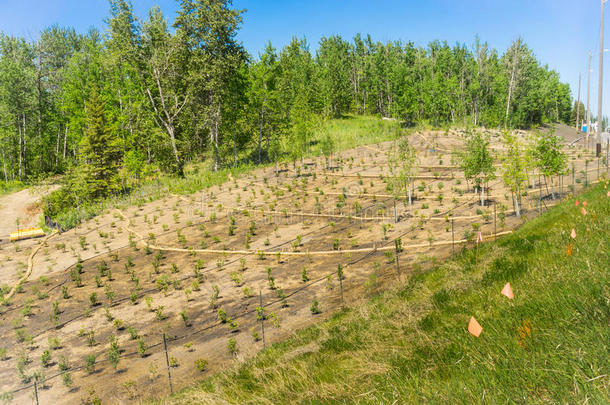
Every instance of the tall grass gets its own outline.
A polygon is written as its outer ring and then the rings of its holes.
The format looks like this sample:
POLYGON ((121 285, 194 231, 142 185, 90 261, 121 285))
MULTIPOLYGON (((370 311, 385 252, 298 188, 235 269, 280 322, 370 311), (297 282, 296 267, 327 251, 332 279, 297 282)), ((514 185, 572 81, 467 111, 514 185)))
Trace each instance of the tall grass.
POLYGON ((0 196, 11 193, 19 191, 25 188, 26 186, 25 184, 20 181, 16 180, 12 181, 4 182, 6 181, 0 181, 0 196))
POLYGON ((372 116, 347 115, 341 118, 324 121, 321 126, 314 134, 311 150, 312 155, 320 155, 321 151, 318 142, 327 132, 334 141, 336 151, 341 151, 363 145, 372 144, 395 139, 402 130, 398 121, 390 120, 384 120, 378 117, 372 116))
POLYGON ((609 358, 610 326, 610 199, 601 185, 581 196, 588 201, 588 214, 583 216, 570 200, 529 222, 513 234, 481 247, 476 262, 474 252, 469 250, 431 270, 413 274, 406 283, 378 295, 363 304, 346 310, 321 323, 301 331, 282 343, 272 345, 252 359, 230 370, 217 374, 163 402, 172 404, 205 403, 434 403, 610 403, 610 365, 609 358), (475 316, 484 329, 478 339, 466 332, 470 316, 475 316), (516 297, 511 301, 499 293, 506 281, 512 284, 516 297), (576 239, 569 238, 572 227, 577 231, 576 239))

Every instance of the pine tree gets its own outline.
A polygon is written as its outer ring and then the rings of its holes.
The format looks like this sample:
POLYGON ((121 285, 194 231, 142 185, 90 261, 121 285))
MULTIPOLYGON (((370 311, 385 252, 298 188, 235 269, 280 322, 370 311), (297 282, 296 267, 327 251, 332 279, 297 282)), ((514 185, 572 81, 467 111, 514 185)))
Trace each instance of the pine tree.
POLYGON ((87 114, 86 119, 87 126, 82 144, 81 158, 89 176, 89 184, 91 188, 91 197, 97 198, 117 191, 119 182, 118 171, 120 160, 120 143, 113 128, 107 120, 104 102, 97 86, 93 86, 86 107, 87 114))

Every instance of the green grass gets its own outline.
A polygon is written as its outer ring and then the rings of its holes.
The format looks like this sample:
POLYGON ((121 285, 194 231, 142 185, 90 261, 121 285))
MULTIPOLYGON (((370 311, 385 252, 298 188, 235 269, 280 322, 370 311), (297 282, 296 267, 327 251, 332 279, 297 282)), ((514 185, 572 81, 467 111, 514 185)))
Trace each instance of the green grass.
POLYGON ((4 181, 0 181, 0 196, 11 193, 19 191, 27 187, 25 184, 17 180, 13 181, 6 182, 4 181))
POLYGON ((398 121, 384 120, 375 116, 345 115, 343 118, 327 120, 322 124, 321 129, 314 134, 314 142, 312 142, 311 153, 315 155, 320 155, 320 147, 316 141, 320 139, 325 132, 329 133, 333 139, 336 151, 341 151, 362 145, 373 144, 394 139, 402 130, 398 121))
POLYGON ((251 359, 162 401, 173 404, 203 403, 417 403, 608 403, 610 399, 610 351, 610 200, 601 184, 580 197, 588 201, 588 215, 584 218, 572 199, 527 223, 514 233, 479 249, 477 266, 473 251, 469 250, 435 268, 415 274, 405 283, 372 298, 362 305, 345 310, 318 324, 298 332, 284 342, 272 346, 251 359), (467 332, 467 322, 474 315, 484 328, 481 336, 476 338, 467 332), (512 284, 516 297, 511 301, 499 293, 506 281, 512 284), (574 227, 578 237, 573 241, 569 235, 574 227), (567 245, 572 244, 573 254, 568 256, 567 245), (527 324, 532 333, 524 332, 527 324))

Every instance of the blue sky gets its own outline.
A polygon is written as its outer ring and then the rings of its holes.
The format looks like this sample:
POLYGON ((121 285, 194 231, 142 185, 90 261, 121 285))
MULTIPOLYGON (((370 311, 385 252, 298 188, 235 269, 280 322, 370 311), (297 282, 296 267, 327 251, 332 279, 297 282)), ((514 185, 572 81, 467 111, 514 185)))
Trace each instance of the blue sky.
MULTIPOLYGON (((306 37, 313 50, 323 35, 339 34, 348 40, 358 32, 371 34, 373 39, 383 41, 400 39, 424 46, 433 39, 447 40, 451 44, 460 42, 472 45, 476 34, 502 53, 518 35, 522 36, 539 59, 560 73, 562 80, 569 83, 576 99, 579 72, 583 75, 583 95, 586 89, 587 52, 593 52, 591 80, 591 110, 597 112, 597 88, 599 40, 599 0, 344 0, 234 0, 234 7, 248 10, 244 16, 244 23, 238 37, 250 53, 256 56, 270 39, 277 49, 289 42, 292 36, 306 37)), ((91 25, 104 30, 103 20, 108 16, 108 0, 0 0, 0 31, 34 40, 41 29, 53 24, 72 27, 84 33, 91 25)), ((158 4, 172 21, 179 4, 174 0, 131 0, 138 17, 145 17, 148 9, 158 4)), ((606 79, 604 93, 604 113, 610 115, 610 79, 606 79)), ((605 78, 610 70, 610 53, 606 53, 605 78)), ((604 46, 610 49, 610 37, 604 46)), ((610 15, 610 6, 605 14, 610 15)))

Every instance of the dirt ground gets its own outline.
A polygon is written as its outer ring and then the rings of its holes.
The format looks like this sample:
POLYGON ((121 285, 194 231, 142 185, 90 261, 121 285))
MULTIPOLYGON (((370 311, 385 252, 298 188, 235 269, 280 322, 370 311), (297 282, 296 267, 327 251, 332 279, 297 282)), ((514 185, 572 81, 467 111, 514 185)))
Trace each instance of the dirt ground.
MULTIPOLYGON (((543 196, 542 209, 556 203, 536 174, 531 176, 521 219, 514 216, 510 195, 499 178, 492 182, 484 206, 452 162, 451 152, 464 144, 458 131, 413 134, 410 141, 419 151, 420 169, 415 183, 413 206, 400 199, 396 204, 386 188, 388 142, 356 148, 333 157, 332 169, 326 169, 323 159, 310 159, 298 164, 296 173, 289 163, 277 177, 273 168, 257 170, 225 184, 187 196, 168 195, 163 199, 132 207, 119 207, 64 233, 52 236, 32 259, 32 274, 8 306, 0 308, 0 335, 7 354, 0 362, 0 392, 14 391, 15 403, 33 402, 32 373, 43 370, 45 379, 38 392, 41 403, 66 403, 100 397, 104 403, 129 403, 169 393, 163 338, 165 334, 174 391, 248 358, 263 348, 261 325, 256 309, 263 301, 266 345, 284 338, 293 332, 329 316, 343 304, 353 305, 384 287, 453 254, 452 240, 458 241, 455 250, 473 246, 478 228, 486 241, 515 228, 539 212, 538 199, 543 196), (116 370, 107 359, 110 336, 116 336, 122 354, 116 370), (67 363, 73 384, 68 388, 64 382, 61 363, 67 363), (395 266, 394 239, 401 238, 403 249, 395 266), (85 370, 85 356, 96 355, 95 369, 85 370), (40 359, 48 348, 52 358, 44 368, 40 359), (59 338, 61 347, 50 349, 49 338, 59 338), (202 372, 194 365, 197 359, 208 361, 202 372), (321 314, 311 313, 314 300, 318 301, 321 314), (235 339, 236 353, 229 353, 230 339, 235 339), (148 347, 144 353, 138 353, 138 340, 148 347), (345 277, 340 281, 336 275, 339 264, 345 277)), ((25 241, 3 246, 0 252, 0 283, 12 285, 27 266, 27 259, 39 241, 25 241)), ((578 145, 566 149, 575 168, 574 187, 582 187, 586 159, 592 158, 578 145)), ((556 195, 566 196, 573 177, 565 176, 550 185, 556 195)), ((597 178, 597 161, 588 162, 587 182, 597 178)), ((502 152, 497 132, 491 132, 494 151, 502 152)))
POLYGON ((9 234, 19 228, 25 228, 37 226, 42 210, 38 203, 39 203, 42 197, 57 188, 59 186, 38 186, 2 196, 0 196, 0 244, 7 242, 9 238, 9 234))

